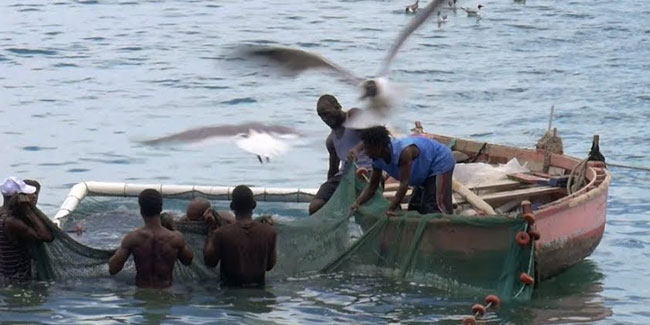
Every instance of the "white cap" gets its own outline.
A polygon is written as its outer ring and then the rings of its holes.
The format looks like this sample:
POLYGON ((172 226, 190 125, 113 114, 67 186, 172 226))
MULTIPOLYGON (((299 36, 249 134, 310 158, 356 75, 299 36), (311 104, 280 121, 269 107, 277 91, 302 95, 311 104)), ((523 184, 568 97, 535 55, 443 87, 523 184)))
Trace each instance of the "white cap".
POLYGON ((14 176, 10 176, 5 179, 0 186, 2 195, 6 196, 10 196, 18 193, 31 194, 36 192, 36 188, 33 186, 27 185, 23 180, 19 178, 14 176))

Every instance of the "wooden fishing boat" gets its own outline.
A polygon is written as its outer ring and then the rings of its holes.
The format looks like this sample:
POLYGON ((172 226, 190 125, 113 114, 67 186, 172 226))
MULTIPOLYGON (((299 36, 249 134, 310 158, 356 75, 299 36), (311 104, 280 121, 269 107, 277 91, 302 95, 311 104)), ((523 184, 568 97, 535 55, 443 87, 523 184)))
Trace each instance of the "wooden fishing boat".
MULTIPOLYGON (((471 161, 493 164, 504 164, 515 158, 530 169, 529 173, 512 175, 507 179, 470 187, 469 191, 475 198, 463 198, 454 193, 455 213, 472 208, 482 214, 496 214, 511 218, 521 217, 527 208, 534 218, 533 228, 539 235, 539 239, 535 241, 535 264, 537 281, 553 277, 591 254, 600 242, 605 229, 608 189, 612 179, 603 161, 582 160, 562 154, 561 148, 554 153, 543 144, 534 149, 525 149, 461 139, 435 134, 424 133, 420 124, 416 123, 415 133, 452 146, 458 156, 469 157, 471 161), (489 213, 476 207, 476 200, 493 208, 489 213), (564 184, 568 180, 572 191, 564 184)), ((507 228, 485 228, 436 220, 431 220, 440 224, 424 232, 420 249, 434 249, 464 254, 469 261, 482 252, 505 247, 509 244, 507 228)), ((389 182, 385 188, 384 197, 391 197, 398 184, 389 182)), ((598 149, 598 136, 595 135, 593 149, 598 149)), ((411 220, 411 227, 417 227, 418 220, 411 220)), ((603 156, 596 152, 594 156, 603 156)))

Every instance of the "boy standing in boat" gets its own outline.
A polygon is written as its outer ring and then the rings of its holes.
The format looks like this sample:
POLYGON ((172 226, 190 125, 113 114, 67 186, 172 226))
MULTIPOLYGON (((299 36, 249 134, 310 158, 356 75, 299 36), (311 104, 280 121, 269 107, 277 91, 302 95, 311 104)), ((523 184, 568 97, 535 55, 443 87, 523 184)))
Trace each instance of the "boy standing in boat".
POLYGON ((156 288, 163 288, 171 286, 173 281, 172 274, 173 268, 177 259, 185 265, 191 265, 193 257, 193 253, 180 232, 170 230, 162 226, 160 215, 162 210, 163 202, 161 194, 153 189, 146 189, 140 193, 138 199, 141 214, 145 222, 144 226, 128 233, 122 241, 121 245, 109 260, 109 271, 112 276, 121 271, 129 256, 133 253, 136 270, 136 283, 137 287, 156 288))
POLYGON ((32 279, 31 266, 31 255, 27 246, 44 242, 51 242, 54 238, 52 232, 32 210, 36 203, 35 194, 38 190, 33 186, 29 185, 17 177, 7 177, 0 186, 4 201, 0 211, 0 282, 26 281, 32 279))
POLYGON ((392 216, 399 206, 407 191, 409 185, 414 186, 414 190, 408 208, 423 214, 440 212, 448 214, 453 213, 452 200, 452 176, 455 163, 451 150, 446 146, 426 137, 411 136, 399 139, 390 140, 389 132, 384 126, 377 126, 365 130, 361 133, 361 138, 365 151, 372 160, 373 171, 370 182, 357 199, 351 208, 354 212, 375 194, 381 180, 381 170, 385 171, 391 176, 401 182, 395 196, 391 199, 387 213, 392 216))
MULTIPOLYGON (((342 176, 342 171, 349 167, 349 152, 361 143, 360 130, 346 128, 344 124, 348 117, 356 113, 359 109, 353 108, 347 111, 342 110, 342 107, 334 96, 326 94, 320 97, 317 103, 317 112, 319 117, 332 129, 326 140, 326 145, 329 155, 329 167, 327 175, 327 181, 321 185, 313 200, 310 202, 309 211, 310 215, 319 210, 331 197, 337 188, 342 176)), ((372 162, 362 150, 357 156, 357 165, 362 168, 369 168, 372 162)))
POLYGON ((214 267, 221 263, 220 267, 221 283, 227 286, 239 286, 256 287, 265 285, 265 272, 271 270, 276 262, 276 243, 277 233, 269 223, 255 221, 251 218, 256 204, 253 194, 250 188, 241 184, 232 191, 232 200, 230 206, 235 214, 236 222, 212 230, 208 235, 204 249, 204 260, 207 267, 214 267))

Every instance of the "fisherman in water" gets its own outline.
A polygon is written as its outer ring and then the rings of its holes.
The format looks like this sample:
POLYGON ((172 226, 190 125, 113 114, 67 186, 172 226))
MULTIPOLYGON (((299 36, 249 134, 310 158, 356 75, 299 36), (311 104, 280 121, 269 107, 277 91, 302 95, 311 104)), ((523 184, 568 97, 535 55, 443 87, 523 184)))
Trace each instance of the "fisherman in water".
POLYGON ((139 195, 138 199, 141 214, 144 220, 144 226, 128 233, 123 239, 121 245, 109 260, 109 273, 114 275, 121 271, 129 256, 133 253, 136 270, 136 286, 147 288, 163 288, 171 286, 173 281, 172 272, 177 259, 185 265, 191 265, 193 257, 193 253, 183 236, 179 231, 170 230, 162 226, 160 215, 164 203, 161 194, 153 189, 145 189, 139 195))
POLYGON ((37 199, 37 188, 27 184, 18 177, 7 177, 0 186, 4 201, 0 211, 0 284, 18 281, 26 281, 32 279, 31 255, 28 250, 30 245, 53 241, 53 234, 40 218, 33 212, 37 199))

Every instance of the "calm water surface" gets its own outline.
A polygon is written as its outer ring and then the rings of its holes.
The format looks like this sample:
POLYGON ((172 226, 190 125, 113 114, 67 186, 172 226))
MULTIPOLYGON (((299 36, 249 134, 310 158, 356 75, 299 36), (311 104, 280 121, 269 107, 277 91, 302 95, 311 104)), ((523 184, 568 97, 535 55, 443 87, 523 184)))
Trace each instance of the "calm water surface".
MULTIPOLYGON (((329 131, 314 113, 317 96, 327 92, 337 95, 345 107, 359 106, 356 90, 318 73, 282 80, 224 64, 225 50, 241 42, 295 46, 318 52, 362 75, 373 75, 399 29, 411 18, 402 14, 406 2, 398 1, 74 1, 8 1, 0 3, 0 137, 4 149, 0 158, 0 175, 14 174, 39 180, 43 185, 41 208, 54 214, 72 184, 86 180, 216 185, 251 184, 262 186, 315 187, 324 179, 328 162, 323 139, 329 131), (137 142, 191 128, 247 121, 258 121, 297 127, 306 134, 290 153, 264 165, 226 142, 194 146, 148 147, 137 142)), ((555 125, 564 139, 565 151, 577 157, 586 157, 593 134, 601 134, 601 149, 609 161, 639 166, 650 166, 650 132, 646 126, 650 117, 650 5, 646 0, 538 1, 517 2, 487 0, 482 21, 449 12, 449 23, 439 27, 433 22, 416 31, 396 60, 390 77, 408 88, 408 97, 400 106, 398 127, 406 131, 414 120, 421 120, 428 131, 519 146, 532 146, 546 129, 549 106, 556 105, 555 125)), ((214 285, 180 284, 164 292, 140 290, 115 279, 87 282, 72 279, 55 283, 39 283, 0 290, 0 321, 60 323, 182 322, 203 323, 340 323, 433 322, 456 324, 481 297, 451 297, 434 289, 406 283, 338 274, 274 280, 265 291, 223 290, 214 285)), ((612 167, 614 181, 611 187, 606 234, 592 257, 553 280, 542 284, 531 303, 507 306, 487 316, 490 323, 557 323, 650 324, 650 173, 612 167)), ((459 0, 462 5, 473 6, 479 2, 459 0)))

